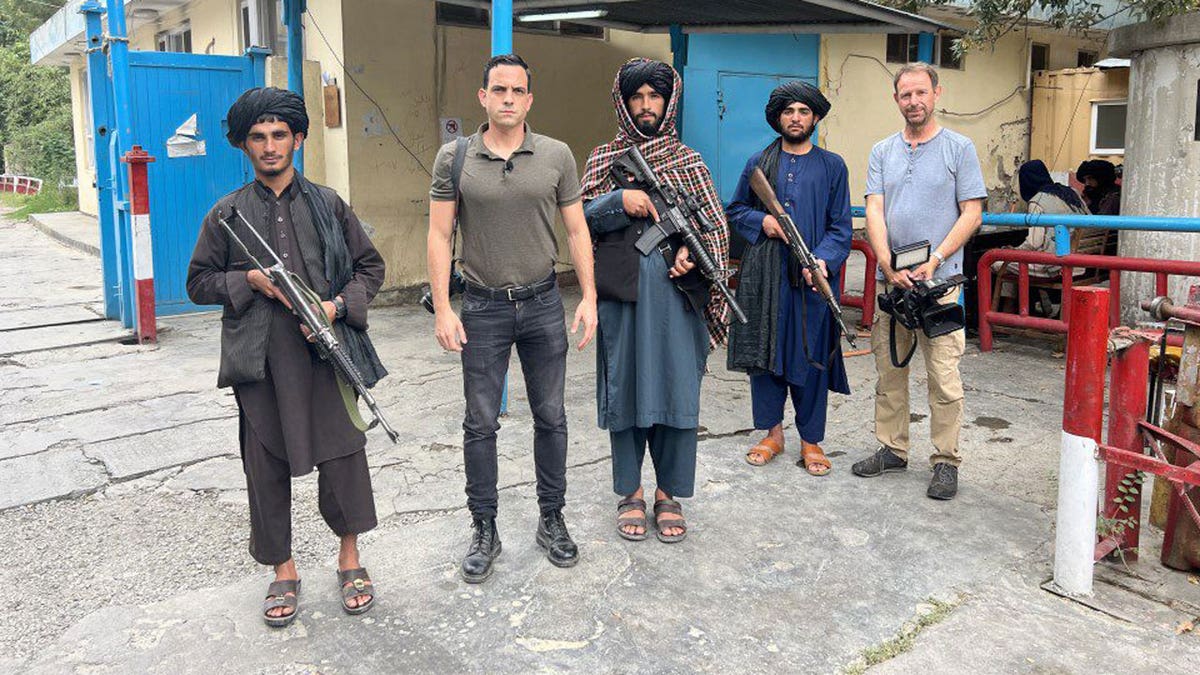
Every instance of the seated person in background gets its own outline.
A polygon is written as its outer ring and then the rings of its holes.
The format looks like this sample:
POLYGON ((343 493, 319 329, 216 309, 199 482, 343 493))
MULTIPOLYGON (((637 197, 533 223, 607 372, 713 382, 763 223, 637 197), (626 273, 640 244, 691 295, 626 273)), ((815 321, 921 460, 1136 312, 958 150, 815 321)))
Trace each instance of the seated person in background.
MULTIPOLYGON (((1027 212, 1031 214, 1045 213, 1055 215, 1088 214, 1089 210, 1079 195, 1070 187, 1053 181, 1045 164, 1040 160, 1031 160, 1021 165, 1018 171, 1018 185, 1021 198, 1028 203, 1027 212)), ((1015 249, 1040 251, 1052 254, 1056 252, 1055 227, 1029 227, 1026 239, 1015 249)), ((1006 271, 998 276, 999 296, 1005 298, 1016 298, 1016 277, 1019 273, 1019 264, 1015 262, 997 262, 991 267, 995 273, 1004 266, 1006 271)), ((1030 278, 1056 279, 1061 275, 1061 268, 1057 265, 1032 263, 1028 265, 1030 278)), ((1048 316, 1053 313, 1047 294, 1043 292, 1041 311, 1048 316)), ((1085 272, 1085 268, 1075 268, 1072 275, 1079 276, 1085 272)))
POLYGON ((1097 215, 1120 215, 1120 186, 1116 184, 1116 168, 1111 162, 1104 160, 1086 160, 1080 164, 1076 171, 1076 179, 1084 184, 1083 200, 1091 213, 1097 215))

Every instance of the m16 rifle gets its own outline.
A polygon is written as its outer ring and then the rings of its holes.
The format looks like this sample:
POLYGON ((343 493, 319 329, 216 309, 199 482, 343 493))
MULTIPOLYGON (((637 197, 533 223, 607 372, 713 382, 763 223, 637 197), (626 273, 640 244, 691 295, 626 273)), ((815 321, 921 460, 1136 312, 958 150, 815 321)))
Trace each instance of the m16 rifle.
POLYGON ((637 147, 633 146, 623 155, 615 160, 610 170, 620 188, 646 191, 659 216, 659 221, 648 227, 636 243, 636 247, 644 256, 654 252, 665 239, 676 234, 680 235, 701 273, 723 296, 740 323, 747 324, 747 318, 725 281, 726 271, 718 267, 700 238, 700 232, 712 232, 717 228, 704 214, 695 196, 682 192, 661 181, 649 165, 637 147), (699 225, 699 232, 693 222, 699 225))

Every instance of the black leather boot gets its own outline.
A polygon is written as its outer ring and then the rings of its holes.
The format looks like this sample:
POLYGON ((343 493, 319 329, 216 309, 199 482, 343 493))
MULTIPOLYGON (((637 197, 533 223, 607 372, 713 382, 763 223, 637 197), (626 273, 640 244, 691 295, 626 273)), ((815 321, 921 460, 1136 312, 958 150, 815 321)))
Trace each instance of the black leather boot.
POLYGON ((543 514, 539 519, 536 538, 538 545, 547 550, 547 559, 557 567, 565 568, 574 566, 579 560, 578 548, 571 538, 564 521, 561 510, 554 510, 543 514))
POLYGON ((494 518, 475 518, 472 525, 473 531, 471 544, 461 564, 461 576, 467 583, 481 583, 491 576, 493 563, 501 552, 502 546, 494 518))

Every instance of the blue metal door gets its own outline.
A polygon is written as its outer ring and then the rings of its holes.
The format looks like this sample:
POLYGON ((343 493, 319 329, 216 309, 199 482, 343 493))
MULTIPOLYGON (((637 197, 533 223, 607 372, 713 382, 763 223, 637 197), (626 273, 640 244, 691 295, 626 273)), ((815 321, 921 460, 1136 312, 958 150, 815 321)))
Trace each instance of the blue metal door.
POLYGON ((710 165, 719 189, 722 201, 727 203, 732 197, 741 173, 749 156, 754 152, 763 148, 775 138, 776 134, 765 122, 762 109, 770 94, 780 83, 790 78, 771 75, 737 74, 719 72, 718 107, 717 160, 715 165, 710 165))
MULTIPOLYGON (((150 214, 157 315, 168 315, 201 309, 188 300, 185 289, 186 271, 203 218, 217 199, 250 180, 252 171, 243 154, 227 143, 225 115, 230 105, 243 91, 263 83, 262 57, 258 55, 240 57, 154 52, 133 52, 129 53, 133 144, 139 145, 155 158, 149 166, 150 214), (168 152, 168 141, 195 115, 195 139, 204 143, 188 143, 188 137, 176 138, 174 153, 168 152)), ((126 275, 122 289, 132 289, 132 278, 126 275)), ((131 303, 133 292, 122 292, 124 303, 131 303)), ((127 222, 122 222, 121 232, 128 234, 127 222)))

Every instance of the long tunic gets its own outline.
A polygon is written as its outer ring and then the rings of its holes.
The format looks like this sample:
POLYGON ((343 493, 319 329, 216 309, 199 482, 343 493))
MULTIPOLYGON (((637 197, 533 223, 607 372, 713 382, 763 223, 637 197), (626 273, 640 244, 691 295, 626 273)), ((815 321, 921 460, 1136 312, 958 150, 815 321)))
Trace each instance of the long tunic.
MULTIPOLYGON (((267 375, 263 381, 238 383, 233 386, 240 413, 240 421, 275 456, 288 462, 292 476, 306 475, 323 462, 364 450, 366 437, 349 420, 332 365, 322 360, 300 332, 299 321, 281 302, 253 293, 249 302, 266 302, 271 308, 267 354, 267 375)), ((265 222, 252 222, 280 257, 284 265, 311 287, 311 274, 324 274, 324 270, 307 270, 296 227, 312 228, 312 217, 292 218, 301 208, 308 217, 308 206, 294 182, 278 196, 258 182, 252 188, 265 207, 245 216, 252 218, 258 213, 266 213, 265 222)), ((354 266, 354 275, 341 294, 347 301, 347 319, 366 327, 366 305, 383 282, 384 262, 366 235, 353 211, 339 199, 334 212, 341 225, 354 266)), ((214 218, 205 221, 191 264, 189 287, 194 302, 209 304, 235 304, 231 296, 243 293, 244 278, 232 283, 225 269, 229 243, 214 218)))
MULTIPOLYGON (((852 230, 847 170, 843 160, 837 155, 815 146, 807 154, 797 155, 781 151, 774 188, 778 197, 815 257, 826 262, 831 286, 835 295, 840 294, 839 272, 849 253, 852 230)), ((789 252, 781 258, 781 275, 776 357, 772 372, 790 384, 803 387, 828 362, 827 389, 848 395, 849 386, 832 313, 816 290, 803 283, 801 288, 793 288, 788 277, 789 252)), ((755 208, 756 201, 749 186, 749 178, 763 153, 757 151, 747 162, 727 211, 729 222, 753 246, 763 237, 762 224, 766 213, 755 208)))
MULTIPOLYGON (((674 286, 662 255, 654 253, 640 257, 636 303, 602 300, 598 304, 597 394, 599 426, 614 432, 634 427, 646 428, 658 424, 683 429, 698 427, 700 387, 709 348, 709 338, 704 318, 691 309, 684 295, 674 286)), ((622 190, 616 190, 586 203, 585 210, 591 230, 599 235, 630 227, 644 228, 650 220, 629 218, 622 206, 622 190)))

